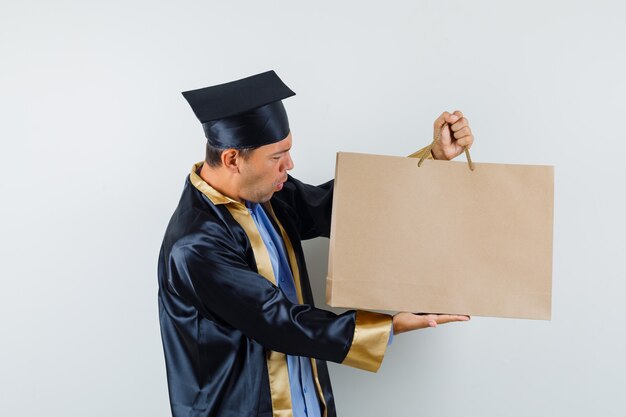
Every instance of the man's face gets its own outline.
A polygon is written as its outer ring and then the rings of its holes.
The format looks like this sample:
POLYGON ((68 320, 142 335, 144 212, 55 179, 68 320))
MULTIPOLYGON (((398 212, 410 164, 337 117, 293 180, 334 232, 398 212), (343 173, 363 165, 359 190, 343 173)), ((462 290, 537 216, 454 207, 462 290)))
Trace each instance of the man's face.
POLYGON ((240 168, 241 179, 240 196, 247 201, 261 203, 265 202, 270 200, 274 193, 281 190, 285 181, 287 180, 287 171, 292 169, 294 165, 289 152, 292 145, 291 132, 286 138, 278 142, 260 147, 251 152, 246 159, 242 161, 240 168))

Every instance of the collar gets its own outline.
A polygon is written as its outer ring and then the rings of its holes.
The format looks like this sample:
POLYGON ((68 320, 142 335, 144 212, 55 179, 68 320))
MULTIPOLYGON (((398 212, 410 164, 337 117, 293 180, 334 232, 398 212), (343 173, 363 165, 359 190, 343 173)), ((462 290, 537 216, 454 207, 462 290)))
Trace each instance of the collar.
POLYGON ((198 175, 198 173, 204 162, 205 161, 200 161, 192 166, 190 177, 190 181, 192 185, 205 195, 214 205, 229 204, 233 204, 237 206, 242 207, 245 209, 245 205, 224 195, 215 189, 211 186, 198 175))

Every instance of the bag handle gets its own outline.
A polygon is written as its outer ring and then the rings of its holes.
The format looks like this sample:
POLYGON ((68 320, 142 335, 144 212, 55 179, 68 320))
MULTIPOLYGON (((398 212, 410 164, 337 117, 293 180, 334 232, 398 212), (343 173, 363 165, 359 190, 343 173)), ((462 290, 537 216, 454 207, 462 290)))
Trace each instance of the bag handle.
MULTIPOLYGON (((418 167, 421 167, 422 164, 427 155, 431 153, 432 148, 436 142, 440 140, 442 130, 443 126, 439 130, 437 134, 431 143, 423 153, 418 163, 418 167)), ((463 148, 465 153, 469 168, 472 171, 474 171, 474 165, 470 155, 469 150, 465 145, 463 148)))

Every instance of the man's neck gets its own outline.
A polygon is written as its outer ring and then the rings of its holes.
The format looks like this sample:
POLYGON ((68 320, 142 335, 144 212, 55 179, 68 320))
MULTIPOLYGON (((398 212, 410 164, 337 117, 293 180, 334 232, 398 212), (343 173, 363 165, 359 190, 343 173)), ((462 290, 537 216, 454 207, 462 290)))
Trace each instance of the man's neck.
POLYGON ((200 169, 199 176, 208 184, 223 195, 239 202, 244 202, 238 195, 238 188, 233 182, 230 173, 224 171, 223 167, 214 168, 210 167, 205 161, 200 169))

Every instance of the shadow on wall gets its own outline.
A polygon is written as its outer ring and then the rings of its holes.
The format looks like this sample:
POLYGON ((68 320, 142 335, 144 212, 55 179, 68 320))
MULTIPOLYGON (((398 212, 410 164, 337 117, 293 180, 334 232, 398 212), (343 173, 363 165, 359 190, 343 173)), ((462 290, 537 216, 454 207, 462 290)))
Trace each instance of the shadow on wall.
POLYGON ((316 307, 332 311, 338 314, 343 313, 347 309, 329 307, 326 303, 326 281, 328 266, 329 238, 317 238, 302 242, 307 264, 313 294, 316 307))

